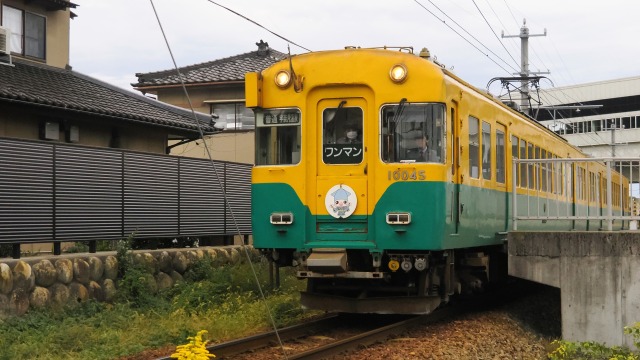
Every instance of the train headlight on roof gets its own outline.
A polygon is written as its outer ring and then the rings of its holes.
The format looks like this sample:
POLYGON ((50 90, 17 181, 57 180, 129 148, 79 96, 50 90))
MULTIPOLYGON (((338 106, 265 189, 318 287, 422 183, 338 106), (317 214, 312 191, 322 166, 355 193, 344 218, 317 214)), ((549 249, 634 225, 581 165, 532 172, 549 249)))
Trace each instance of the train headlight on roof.
POLYGON ((390 72, 390 77, 393 82, 398 84, 401 83, 406 79, 407 75, 407 67, 402 64, 396 64, 391 67, 390 72))
POLYGON ((287 88, 291 83, 291 77, 290 73, 286 70, 281 70, 276 74, 275 78, 275 82, 277 86, 283 89, 287 88))

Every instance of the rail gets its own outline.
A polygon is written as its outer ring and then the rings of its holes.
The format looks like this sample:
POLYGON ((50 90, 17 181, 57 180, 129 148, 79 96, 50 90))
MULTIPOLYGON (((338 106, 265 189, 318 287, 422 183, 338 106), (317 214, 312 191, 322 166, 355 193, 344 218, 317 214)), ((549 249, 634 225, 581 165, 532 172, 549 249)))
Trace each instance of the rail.
POLYGON ((640 176, 640 158, 623 158, 601 157, 603 158, 543 159, 513 159, 512 170, 511 192, 512 210, 512 229, 516 232, 520 223, 529 224, 533 221, 541 221, 545 223, 549 221, 564 222, 573 229, 584 226, 598 226, 602 230, 612 231, 614 227, 618 229, 633 230, 637 229, 637 222, 640 218, 638 210, 638 199, 633 197, 634 183, 638 183, 640 176))

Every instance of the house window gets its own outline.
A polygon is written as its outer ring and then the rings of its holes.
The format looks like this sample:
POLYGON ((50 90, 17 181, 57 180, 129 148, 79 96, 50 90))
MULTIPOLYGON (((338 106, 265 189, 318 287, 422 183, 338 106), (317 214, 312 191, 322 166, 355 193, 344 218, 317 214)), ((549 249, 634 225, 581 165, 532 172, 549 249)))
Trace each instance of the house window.
POLYGON ((243 103, 213 103, 211 106, 211 113, 214 117, 214 121, 223 123, 224 128, 228 130, 251 130, 255 129, 255 119, 254 114, 251 109, 246 108, 243 103))
POLYGON ((8 6, 3 5, 2 10, 2 25, 10 29, 11 31, 10 47, 12 52, 40 59, 45 59, 46 24, 45 17, 8 6))

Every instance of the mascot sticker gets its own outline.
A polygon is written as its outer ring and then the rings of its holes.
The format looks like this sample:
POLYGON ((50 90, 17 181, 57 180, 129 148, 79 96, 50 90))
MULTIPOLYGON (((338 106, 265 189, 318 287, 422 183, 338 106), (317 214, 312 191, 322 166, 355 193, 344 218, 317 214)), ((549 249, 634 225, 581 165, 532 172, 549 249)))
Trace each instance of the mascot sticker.
POLYGON ((336 218, 346 218, 352 215, 357 205, 357 196, 351 187, 343 184, 339 184, 332 187, 327 193, 325 199, 325 206, 330 215, 336 218))

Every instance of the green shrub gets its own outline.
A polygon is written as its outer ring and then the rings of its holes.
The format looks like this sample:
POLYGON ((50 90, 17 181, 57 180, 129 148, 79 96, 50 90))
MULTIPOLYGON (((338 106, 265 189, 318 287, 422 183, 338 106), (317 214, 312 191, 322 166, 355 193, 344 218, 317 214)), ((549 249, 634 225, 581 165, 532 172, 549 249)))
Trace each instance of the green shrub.
MULTIPOLYGON (((556 340, 551 344, 558 347, 548 355, 549 359, 554 360, 599 360, 603 359, 608 360, 640 360, 640 355, 625 347, 617 347, 619 346, 608 347, 602 344, 593 341, 583 342, 572 342, 560 340, 556 340)), ((637 348, 640 348, 640 322, 633 326, 625 327, 624 333, 632 336, 634 344, 637 348)))

